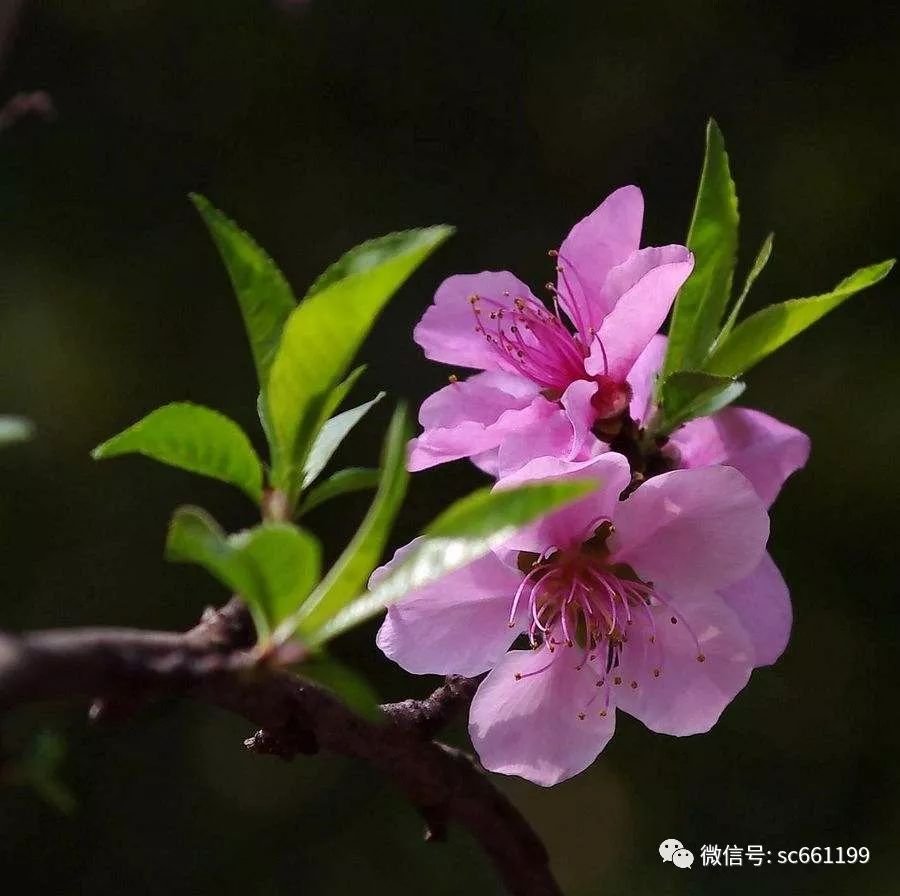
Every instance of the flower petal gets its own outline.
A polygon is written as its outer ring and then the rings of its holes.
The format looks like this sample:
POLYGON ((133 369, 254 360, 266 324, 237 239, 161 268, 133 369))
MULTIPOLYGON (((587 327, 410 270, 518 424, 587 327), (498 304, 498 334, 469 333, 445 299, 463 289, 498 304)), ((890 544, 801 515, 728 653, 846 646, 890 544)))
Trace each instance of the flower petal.
POLYGON ((670 612, 660 607, 656 615, 655 643, 647 644, 649 627, 643 619, 635 628, 640 632, 630 632, 629 642, 622 651, 617 673, 622 683, 613 687, 613 698, 617 707, 637 718, 653 731, 678 736, 706 732, 713 726, 725 708, 746 684, 754 665, 753 648, 735 613, 715 594, 708 592, 678 596, 677 605, 682 618, 678 624, 670 624, 670 612), (645 649, 638 649, 638 639, 645 643, 645 649), (660 669, 660 675, 654 678, 653 669, 660 669))
POLYGON ((726 464, 740 470, 750 481, 766 505, 771 506, 788 476, 805 465, 810 451, 810 440, 803 432, 759 411, 736 407, 729 407, 711 416, 690 421, 672 435, 671 443, 679 452, 681 466, 688 468, 719 464, 726 464))
POLYGON ((539 388, 529 381, 515 375, 501 372, 485 372, 447 386, 430 396, 421 406, 419 419, 425 430, 419 437, 411 441, 408 466, 411 471, 421 470, 441 463, 486 452, 500 445, 506 435, 552 415, 557 406, 541 396, 539 388))
POLYGON ((769 531, 769 521, 765 508, 747 479, 734 468, 720 466, 691 470, 677 470, 648 479, 619 506, 614 519, 615 529, 609 544, 616 560, 630 564, 642 579, 652 581, 665 591, 674 592, 719 588, 740 580, 754 569, 762 557, 769 531))
POLYGON ((667 337, 659 334, 653 336, 644 351, 639 355, 628 376, 627 381, 633 392, 629 410, 630 416, 640 424, 646 423, 650 416, 653 395, 657 377, 662 367, 667 345, 667 337))
MULTIPOLYGON (((413 674, 453 674, 472 676, 483 673, 502 657, 522 627, 509 628, 509 614, 513 597, 522 577, 520 573, 503 565, 494 555, 488 555, 417 591, 390 607, 376 638, 377 645, 388 657, 413 674)), ((417 539, 396 552, 392 560, 373 574, 370 585, 375 585, 412 550, 421 539, 417 539)))
POLYGON ((586 769, 603 749, 615 731, 614 711, 610 708, 605 716, 600 715, 596 673, 587 665, 577 669, 582 662, 582 651, 576 648, 559 647, 552 656, 546 647, 535 650, 511 651, 498 663, 479 687, 471 706, 469 731, 484 768, 502 774, 517 775, 540 785, 551 786, 586 769))
POLYGON ((510 434, 503 442, 498 451, 496 471, 497 478, 503 478, 514 473, 533 460, 547 457, 567 459, 572 452, 573 438, 573 425, 567 413, 560 408, 536 425, 510 434))
POLYGON ((501 476, 509 475, 533 459, 544 457, 555 457, 565 460, 586 459, 597 453, 595 449, 600 443, 590 430, 596 416, 591 400, 598 388, 596 381, 580 380, 570 384, 560 399, 561 408, 540 419, 536 424, 520 428, 504 440, 499 452, 498 469, 501 476))
POLYGON ((793 615, 789 592, 786 583, 770 555, 766 552, 756 569, 744 579, 720 590, 720 595, 737 616, 749 637, 754 649, 756 666, 772 665, 781 656, 789 640, 793 615))
POLYGON ((624 381, 635 362, 664 322, 678 291, 693 269, 693 256, 685 247, 674 245, 648 248, 637 251, 623 264, 610 271, 604 288, 613 306, 598 329, 585 368, 590 375, 607 374, 620 381, 624 381))
POLYGON ((512 367, 477 328, 479 323, 470 300, 472 296, 480 297, 481 318, 488 317, 492 308, 499 306, 504 309, 512 308, 516 297, 539 305, 527 286, 510 273, 485 271, 477 274, 454 275, 444 280, 436 292, 433 303, 427 310, 414 330, 414 340, 424 349, 426 357, 451 364, 483 370, 512 370, 512 367))
POLYGON ((605 199, 597 209, 574 226, 559 249, 559 263, 558 290, 560 303, 584 339, 585 344, 589 344, 591 328, 598 329, 604 317, 611 309, 613 303, 605 296, 603 288, 608 272, 628 258, 639 247, 644 207, 641 191, 635 186, 626 186, 617 190, 605 199))
POLYGON ((619 453, 607 452, 583 461, 567 461, 551 457, 544 457, 533 460, 512 474, 499 481, 495 488, 500 489, 549 478, 568 479, 597 479, 598 487, 585 497, 519 530, 506 547, 511 550, 541 553, 550 548, 563 549, 580 545, 591 536, 600 521, 612 519, 623 505, 618 502, 619 495, 628 485, 631 479, 630 467, 626 458, 619 453))

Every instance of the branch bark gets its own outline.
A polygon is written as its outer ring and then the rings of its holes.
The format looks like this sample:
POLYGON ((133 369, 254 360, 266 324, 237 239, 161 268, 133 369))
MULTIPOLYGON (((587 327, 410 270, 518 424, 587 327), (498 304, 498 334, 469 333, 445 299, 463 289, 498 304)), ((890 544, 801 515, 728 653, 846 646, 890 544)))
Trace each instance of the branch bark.
POLYGON ((143 703, 161 695, 182 694, 237 713, 260 730, 245 742, 250 749, 288 759, 320 750, 365 760, 394 782, 426 821, 426 838, 441 841, 449 821, 466 827, 488 855, 509 892, 515 896, 562 896, 549 868, 545 847, 523 816, 490 782, 470 756, 431 739, 471 700, 477 681, 452 677, 426 699, 382 705, 384 720, 376 723, 358 717, 329 692, 271 665, 253 649, 254 636, 248 612, 236 598, 219 610, 207 609, 198 625, 184 633, 105 628, 54 630, 16 636, 0 633, 0 713, 23 704, 51 699, 90 698, 92 718, 114 718, 133 712, 143 703))

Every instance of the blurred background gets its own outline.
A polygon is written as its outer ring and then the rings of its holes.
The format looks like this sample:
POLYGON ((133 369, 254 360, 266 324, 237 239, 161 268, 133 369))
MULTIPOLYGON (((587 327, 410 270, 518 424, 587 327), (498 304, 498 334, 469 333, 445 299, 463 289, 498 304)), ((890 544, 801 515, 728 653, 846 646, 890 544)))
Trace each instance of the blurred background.
MULTIPOLYGON (((448 373, 423 359, 409 335, 441 278, 455 272, 507 267, 537 286, 552 273, 546 251, 617 185, 638 183, 646 196, 645 243, 683 240, 699 173, 705 120, 714 114, 725 132, 742 205, 742 273, 769 229, 776 231, 775 255, 751 296, 750 305, 823 291, 856 268, 900 250, 900 34, 894 4, 651 2, 636 4, 459 1, 454 3, 202 0, 6 0, 0 103, 20 91, 46 90, 58 113, 48 122, 46 104, 0 132, 0 411, 26 414, 38 424, 36 441, 0 452, 0 626, 11 629, 98 623, 181 628, 226 595, 203 572, 164 564, 161 549, 170 512, 181 502, 201 503, 232 530, 253 522, 252 506, 228 488, 135 458, 95 465, 89 449, 163 402, 187 398, 221 408, 258 437, 253 367, 224 271, 186 193, 201 190, 271 251, 299 292, 342 251, 365 238, 409 226, 451 222, 459 232, 398 294, 361 355, 371 366, 353 396, 362 402, 380 388, 417 405, 448 373)), ((895 893, 900 836, 900 729, 897 718, 897 539, 900 278, 859 296, 752 373, 746 401, 808 431, 814 440, 811 463, 788 484, 774 511, 771 549, 792 588, 797 619, 791 645, 777 667, 759 671, 709 735, 682 740, 657 736, 620 714, 618 734, 591 770, 551 790, 499 780, 545 838, 567 894, 594 894, 895 893), (868 866, 699 868, 701 845, 869 846, 868 866), (681 839, 699 858, 691 872, 661 864, 655 847, 669 836, 681 839)), ((116 894, 339 894, 364 886, 370 893, 493 894, 500 890, 486 861, 461 831, 439 846, 422 843, 419 818, 384 781, 361 764, 321 757, 287 764, 243 753, 247 725, 214 710, 181 702, 155 706, 119 726, 90 728, 81 707, 42 708, 2 720, 6 749, 13 751, 47 725, 63 733, 68 751, 60 773, 78 801, 74 814, 61 814, 24 788, 0 788, 0 881, 18 880, 22 892, 116 894)), ((403 543, 450 499, 481 483, 481 475, 461 462, 417 475, 394 543, 403 543)), ((385 700, 427 693, 437 680, 405 676, 375 652, 372 626, 338 642, 337 653, 370 675, 385 700)), ((366 510, 365 496, 322 507, 310 521, 334 555, 366 510)), ((383 402, 343 446, 338 461, 373 464, 390 407, 383 402)))

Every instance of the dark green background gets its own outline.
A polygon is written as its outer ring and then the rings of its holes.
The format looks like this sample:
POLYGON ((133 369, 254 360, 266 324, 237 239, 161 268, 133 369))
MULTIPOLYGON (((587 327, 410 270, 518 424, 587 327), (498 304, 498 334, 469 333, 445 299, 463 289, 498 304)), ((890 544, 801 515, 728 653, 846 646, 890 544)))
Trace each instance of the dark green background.
MULTIPOLYGON (((354 394, 362 401, 380 388, 417 404, 447 373, 423 360, 409 333, 440 279, 453 272, 508 267, 537 286, 552 272, 546 252, 613 187, 636 181, 646 193, 648 243, 683 239, 699 169, 705 119, 715 114, 726 135, 740 189, 745 267, 769 228, 776 230, 775 254, 750 304, 821 291, 857 267, 898 253, 900 189, 898 29, 889 5, 732 2, 630 3, 477 2, 417 3, 313 1, 287 9, 248 0, 69 0, 28 5, 0 93, 43 86, 57 99, 58 122, 25 122, 0 136, 0 409, 34 417, 38 440, 0 453, 0 624, 10 629, 84 623, 185 627, 224 593, 198 571, 164 564, 161 546, 170 511, 182 501, 201 503, 233 529, 252 521, 251 506, 226 488, 135 458, 95 465, 87 453, 98 442, 166 400, 191 399, 218 407, 255 432, 253 371, 225 274, 185 193, 201 190, 258 236, 300 291, 346 247, 392 229, 448 221, 460 232, 399 294, 363 351, 370 370, 354 394)), ((715 893, 892 893, 900 851, 897 612, 898 276, 853 301, 753 373, 746 400, 810 432, 814 453, 775 507, 771 548, 792 587, 797 619, 791 645, 777 668, 759 671, 709 736, 669 740, 620 715, 619 733, 592 770, 552 790, 499 780, 545 836, 560 878, 570 894, 715 893), (867 867, 680 871, 660 862, 655 846, 666 837, 679 837, 698 854, 701 844, 870 846, 873 860, 867 867)), ((226 894, 495 893, 498 889, 483 857, 460 831, 443 847, 422 844, 418 818, 385 783, 361 765, 323 757, 286 764, 243 754, 247 725, 206 708, 181 704, 156 706, 118 727, 90 729, 80 708, 25 713, 4 721, 9 747, 41 723, 55 724, 70 740, 64 775, 81 803, 76 816, 62 817, 22 790, 0 790, 0 880, 32 893, 226 894)), ((417 475, 396 543, 480 479, 466 464, 417 475)), ((339 653, 369 673, 386 699, 426 692, 434 681, 406 677, 376 654, 370 627, 340 641, 339 653)), ((349 499, 318 512, 313 522, 333 553, 358 522, 366 501, 349 499)), ((372 463, 389 411, 385 403, 340 452, 345 462, 372 463)))

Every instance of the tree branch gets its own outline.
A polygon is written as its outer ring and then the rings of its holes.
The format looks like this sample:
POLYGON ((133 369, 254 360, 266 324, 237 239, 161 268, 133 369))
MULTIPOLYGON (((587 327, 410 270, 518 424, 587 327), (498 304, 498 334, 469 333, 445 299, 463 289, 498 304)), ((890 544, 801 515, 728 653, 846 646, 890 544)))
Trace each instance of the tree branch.
POLYGON ((562 896, 549 870, 546 849, 522 815, 490 782, 469 755, 430 739, 470 701, 478 682, 453 676, 427 699, 383 705, 384 720, 376 723, 358 717, 329 692, 279 669, 253 649, 253 627, 243 604, 236 598, 219 610, 207 609, 199 625, 183 633, 104 628, 43 631, 17 636, 0 633, 0 712, 41 700, 82 697, 92 699, 91 718, 113 718, 133 711, 144 702, 161 695, 183 694, 239 714, 261 730, 245 743, 252 750, 288 758, 321 750, 366 760, 395 783, 426 821, 428 840, 442 840, 448 821, 466 827, 487 853, 510 893, 516 896, 562 896))

